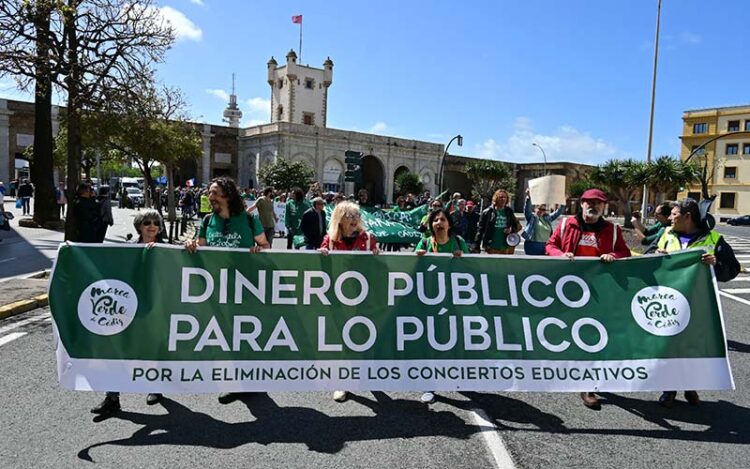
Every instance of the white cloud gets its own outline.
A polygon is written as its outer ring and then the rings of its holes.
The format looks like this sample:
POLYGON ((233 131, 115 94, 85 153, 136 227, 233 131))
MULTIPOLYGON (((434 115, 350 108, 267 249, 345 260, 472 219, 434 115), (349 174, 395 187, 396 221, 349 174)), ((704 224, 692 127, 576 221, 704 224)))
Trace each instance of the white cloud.
POLYGON ((543 156, 538 148, 531 144, 536 143, 543 148, 546 155, 547 161, 566 161, 593 164, 603 162, 611 158, 622 156, 616 147, 600 138, 596 138, 569 125, 563 125, 550 135, 541 134, 534 131, 532 119, 524 117, 518 117, 514 124, 514 131, 505 142, 499 142, 494 139, 490 138, 481 143, 474 146, 474 152, 477 156, 514 162, 543 162, 543 156))
POLYGON ((270 123, 271 103, 269 99, 258 97, 254 97, 244 101, 248 108, 243 110, 243 119, 244 117, 243 125, 249 126, 253 126, 270 123))
POLYGON ((370 133, 377 134, 385 132, 388 130, 388 126, 385 122, 381 121, 377 121, 368 131, 370 133))
POLYGON ((205 6, 203 0, 190 0, 190 3, 200 6, 205 6))
POLYGON ((221 100, 222 102, 227 103, 229 102, 230 97, 228 92, 222 89, 206 89, 205 91, 221 100))
MULTIPOLYGON (((660 39, 660 50, 667 51, 672 51, 679 48, 694 46, 702 43, 702 37, 698 34, 686 31, 674 35, 670 34, 662 35, 660 39)), ((646 40, 641 43, 640 49, 648 51, 653 51, 653 40, 646 40)))
POLYGON ((189 19, 184 14, 178 10, 169 6, 165 6, 158 9, 161 15, 172 27, 178 41, 184 39, 196 41, 201 41, 203 33, 201 29, 189 19))

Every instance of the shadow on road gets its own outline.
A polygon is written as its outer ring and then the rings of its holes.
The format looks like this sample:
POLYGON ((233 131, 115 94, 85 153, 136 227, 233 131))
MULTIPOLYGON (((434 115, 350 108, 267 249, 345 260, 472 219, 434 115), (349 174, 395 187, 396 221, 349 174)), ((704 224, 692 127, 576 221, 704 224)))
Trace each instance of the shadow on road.
MULTIPOLYGON (((108 445, 127 446, 162 445, 179 445, 231 449, 250 443, 266 445, 273 443, 304 443, 310 450, 323 453, 335 453, 341 451, 347 442, 399 438, 413 438, 423 436, 443 436, 459 439, 466 439, 482 429, 466 422, 452 412, 433 410, 417 401, 390 398, 384 393, 375 392, 376 401, 352 394, 349 399, 372 409, 374 416, 346 416, 332 417, 312 408, 300 407, 280 407, 266 393, 258 393, 243 397, 242 401, 255 419, 247 422, 229 423, 218 420, 206 414, 195 412, 171 399, 164 398, 162 404, 169 414, 155 415, 130 412, 121 412, 112 417, 144 426, 128 437, 94 444, 78 452, 79 459, 94 462, 89 452, 94 448, 108 445)), ((98 418, 94 421, 101 421, 106 419, 98 418)))
POLYGON ((728 350, 731 351, 741 353, 750 353, 750 345, 732 340, 728 340, 727 343, 728 350))

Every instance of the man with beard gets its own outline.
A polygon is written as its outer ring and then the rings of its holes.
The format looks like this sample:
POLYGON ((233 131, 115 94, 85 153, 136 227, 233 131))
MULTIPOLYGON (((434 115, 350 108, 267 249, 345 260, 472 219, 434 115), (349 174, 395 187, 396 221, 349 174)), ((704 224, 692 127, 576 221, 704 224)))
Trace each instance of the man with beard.
MULTIPOLYGON (((236 248, 249 248, 250 253, 255 253, 269 246, 261 227, 259 234, 255 225, 256 218, 245 212, 245 208, 237 186, 231 178, 225 177, 214 178, 209 188, 208 195, 212 213, 206 216, 202 221, 197 240, 190 240, 185 243, 185 247, 188 252, 193 253, 201 246, 210 246, 236 248)), ((226 392, 220 394, 218 399, 221 404, 227 404, 242 396, 251 393, 230 393, 226 392)))
MULTIPOLYGON (((581 211, 574 217, 564 218, 556 228, 544 247, 548 256, 563 256, 571 260, 578 256, 585 257, 598 257, 602 262, 609 263, 613 262, 617 259, 629 257, 630 252, 623 238, 620 227, 602 218, 608 200, 605 193, 598 189, 588 189, 581 196, 581 211)), ((600 403, 596 395, 590 392, 582 392, 581 397, 585 406, 594 410, 600 410, 600 403)))

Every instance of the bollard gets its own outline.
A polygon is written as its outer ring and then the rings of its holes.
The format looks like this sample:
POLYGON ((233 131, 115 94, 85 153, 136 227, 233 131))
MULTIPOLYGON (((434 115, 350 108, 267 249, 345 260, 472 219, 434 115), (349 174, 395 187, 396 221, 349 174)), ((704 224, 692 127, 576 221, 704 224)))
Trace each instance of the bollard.
POLYGON ((173 244, 174 235, 173 237, 174 231, 174 221, 170 221, 169 224, 170 224, 169 229, 169 236, 168 238, 169 244, 173 244))

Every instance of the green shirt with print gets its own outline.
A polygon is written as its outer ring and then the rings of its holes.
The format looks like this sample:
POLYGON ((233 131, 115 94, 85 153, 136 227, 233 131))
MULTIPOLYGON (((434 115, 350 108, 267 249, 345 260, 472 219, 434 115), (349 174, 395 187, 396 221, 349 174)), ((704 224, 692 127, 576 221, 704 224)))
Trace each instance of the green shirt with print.
POLYGON ((510 247, 507 243, 507 234, 503 231, 507 228, 508 224, 507 216, 505 214, 504 210, 498 210, 497 213, 495 223, 495 230, 490 247, 493 249, 506 249, 510 247))
POLYGON ((437 249, 435 252, 433 245, 433 238, 431 237, 421 239, 417 245, 416 250, 425 250, 429 252, 448 253, 452 253, 456 251, 461 251, 465 253, 469 252, 468 246, 463 238, 459 236, 451 236, 446 243, 442 244, 435 243, 437 249))
POLYGON ((199 238, 205 238, 207 246, 218 247, 241 248, 249 248, 255 245, 253 229, 250 225, 256 225, 253 221, 256 217, 250 217, 244 211, 239 214, 226 219, 221 218, 219 215, 211 214, 208 223, 202 223, 199 232, 199 238))

